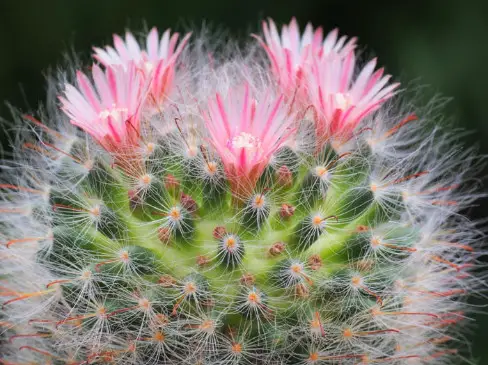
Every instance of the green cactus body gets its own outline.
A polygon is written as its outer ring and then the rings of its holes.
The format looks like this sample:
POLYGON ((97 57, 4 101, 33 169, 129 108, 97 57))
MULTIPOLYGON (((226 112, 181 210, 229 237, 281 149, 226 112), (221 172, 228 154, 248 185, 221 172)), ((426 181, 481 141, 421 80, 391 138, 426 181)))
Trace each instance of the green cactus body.
MULTIPOLYGON (((99 320, 113 333, 149 332, 154 336, 142 339, 125 339, 136 346, 157 346, 156 336, 166 336, 166 326, 178 328, 174 334, 179 347, 167 348, 160 360, 175 361, 180 356, 193 361, 218 361, 226 351, 238 362, 249 354, 243 350, 247 343, 253 343, 258 351, 250 357, 276 356, 293 364, 311 345, 330 341, 329 337, 314 327, 315 322, 322 327, 334 322, 346 323, 358 313, 389 299, 388 294, 395 280, 395 264, 409 257, 409 249, 416 239, 411 226, 385 237, 390 243, 389 259, 375 258, 369 263, 361 263, 368 250, 383 243, 378 237, 375 241, 370 232, 380 230, 393 214, 401 214, 401 202, 379 217, 373 194, 350 194, 364 183, 357 178, 357 161, 363 158, 352 151, 343 157, 321 161, 320 157, 294 155, 296 173, 286 188, 279 183, 278 168, 270 166, 262 184, 245 201, 236 201, 226 188, 207 204, 205 192, 220 190, 210 184, 226 183, 224 175, 210 182, 194 177, 194 170, 203 169, 208 162, 202 157, 183 164, 186 168, 170 167, 171 160, 184 161, 184 156, 148 155, 141 161, 141 176, 132 176, 105 163, 94 164, 80 180, 75 189, 50 191, 50 199, 53 209, 53 242, 48 251, 39 253, 38 262, 60 274, 80 269, 80 275, 47 284, 59 293, 77 313, 57 322, 56 327, 72 327, 77 320, 82 331, 89 332, 94 314, 86 306, 98 306, 90 309, 103 313, 99 320), (389 271, 387 284, 377 290, 362 278, 380 275, 389 271), (154 165, 169 166, 157 175, 149 174, 154 165), (194 338, 198 332, 210 343, 200 343, 194 338), (293 328, 301 328, 303 338, 295 338, 293 328), (283 214, 283 205, 292 207, 293 214, 283 214), (93 296, 86 297, 87 285, 93 286, 93 296), (323 290, 328 281, 334 281, 334 287, 323 290), (158 317, 166 318, 167 323, 157 325, 158 317), (169 175, 175 187, 165 186, 169 175), (218 343, 219 349, 211 348, 211 341, 218 343), (344 216, 326 213, 344 212, 344 216), (141 184, 137 188, 126 182, 141 184), (352 305, 350 292, 355 291, 352 305), (239 335, 241 343, 232 340, 239 335)), ((73 156, 61 158, 60 176, 73 176, 79 157, 73 150, 73 156)))
MULTIPOLYGON (((451 345, 461 338, 454 326, 464 318, 466 288, 481 285, 472 272, 480 252, 475 246, 483 235, 457 213, 478 197, 472 190, 459 188, 461 166, 476 161, 463 153, 446 153, 453 141, 445 136, 423 143, 424 127, 410 111, 407 118, 390 117, 386 110, 374 111, 394 93, 370 61, 350 89, 350 93, 331 92, 324 106, 321 83, 317 102, 313 97, 314 83, 311 78, 307 95, 297 86, 291 94, 284 75, 276 81, 256 63, 254 71, 246 70, 244 56, 196 71, 174 60, 152 64, 149 46, 144 64, 109 65, 103 50, 95 49, 106 70, 93 66, 94 87, 83 73, 77 74, 79 92, 68 84, 60 103, 75 129, 56 108, 39 116, 42 122, 28 115, 37 143, 26 132, 14 163, 4 163, 15 173, 2 175, 2 256, 8 270, 2 270, 2 330, 6 353, 1 364, 274 364, 443 364, 463 358, 451 345), (192 98, 170 87, 172 78, 191 91, 192 98), (354 101, 355 88, 365 88, 362 99, 354 101), (137 100, 136 106, 124 99, 124 90, 137 100), (336 104, 332 118, 327 117, 328 103, 336 104), (382 96, 381 102, 373 98, 371 87, 382 96), (79 117, 91 112, 95 121, 79 117)), ((311 54, 310 73, 319 80, 325 68, 348 76, 355 44, 341 40, 324 66, 321 54, 311 54)), ((183 54, 184 39, 174 54, 191 60, 203 51, 195 47, 183 54)), ((276 49, 266 48, 273 62, 281 62, 276 49)), ((148 44, 158 39, 154 29, 148 37, 148 44)), ((269 38, 270 22, 263 30, 269 38)), ((323 52, 331 45, 324 41, 323 52)))

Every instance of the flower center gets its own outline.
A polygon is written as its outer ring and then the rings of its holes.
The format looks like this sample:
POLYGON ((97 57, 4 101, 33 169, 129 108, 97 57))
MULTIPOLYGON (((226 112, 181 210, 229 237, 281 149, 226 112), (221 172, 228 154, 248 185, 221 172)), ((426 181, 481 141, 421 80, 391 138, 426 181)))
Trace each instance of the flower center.
POLYGON ((254 199, 254 207, 257 208, 262 208, 265 204, 266 203, 265 198, 263 194, 258 194, 260 195, 256 195, 254 199))
POLYGON ((160 342, 166 341, 165 340, 165 336, 162 332, 158 331, 154 334, 154 340, 160 342))
POLYGON ((145 61, 147 62, 144 62, 144 67, 145 71, 149 73, 150 72, 153 70, 154 66, 155 65, 151 62, 149 61, 145 61))
POLYGON ((193 282, 189 282, 185 284, 184 289, 184 293, 187 295, 191 295, 197 292, 197 287, 195 283, 193 282))
POLYGON ((312 217, 312 223, 314 227, 320 228, 322 227, 324 222, 324 218, 320 215, 316 215, 312 217))
POLYGON ((104 306, 100 306, 102 307, 97 308, 96 313, 99 318, 105 318, 106 312, 106 308, 104 306))
POLYGON ((357 288, 361 286, 363 281, 361 277, 357 276, 355 276, 351 278, 351 282, 353 286, 357 288))
POLYGON ((174 221, 178 221, 181 217, 181 213, 179 207, 172 207, 169 213, 169 217, 174 221))
POLYGON ((125 250, 121 252, 120 252, 119 256, 120 260, 124 263, 128 263, 130 259, 129 254, 129 252, 125 250))
POLYGON ((298 264, 293 264, 292 266, 291 264, 290 270, 291 270, 293 274, 301 274, 303 269, 302 265, 298 264))
POLYGON ((151 183, 152 179, 152 176, 148 174, 146 174, 140 177, 140 182, 141 182, 143 186, 147 186, 151 183))
POLYGON ((376 237, 372 237, 370 241, 372 247, 375 248, 376 248, 381 245, 381 241, 380 238, 376 237))
POLYGON ((241 353, 242 351, 242 345, 238 343, 234 343, 231 348, 233 353, 241 353))
POLYGON ((259 304, 261 300, 260 299, 259 295, 256 292, 252 291, 248 294, 248 300, 250 303, 254 303, 259 304))
POLYGON ((101 213, 101 207, 99 205, 95 205, 90 211, 91 214, 95 217, 99 217, 101 213))
POLYGON ((142 298, 141 300, 140 298, 138 305, 142 308, 147 310, 150 309, 151 305, 150 301, 148 299, 144 298, 142 298))
POLYGON ((87 280, 91 279, 92 273, 91 271, 87 270, 86 270, 82 272, 81 277, 80 275, 81 280, 87 280))
POLYGON ((316 175, 322 179, 323 180, 327 180, 329 176, 329 172, 327 168, 323 166, 317 166, 316 168, 315 166, 315 171, 316 175))
POLYGON ((229 147, 238 149, 240 148, 244 148, 244 149, 253 151, 257 150, 261 148, 261 143, 260 139, 253 135, 245 132, 242 132, 236 136, 234 136, 232 140, 228 142, 229 147))
POLYGON ((349 338, 353 336, 353 333, 351 329, 350 328, 346 328, 343 332, 343 336, 347 338, 349 338))
POLYGON ((319 360, 319 354, 316 352, 312 352, 314 353, 311 353, 309 357, 309 361, 310 361, 314 362, 319 360))
POLYGON ((124 120, 128 112, 128 108, 118 107, 114 104, 112 104, 112 108, 103 110, 99 114, 99 118, 104 119, 111 117, 117 120, 117 121, 121 121, 124 120))
POLYGON ((199 327, 199 329, 207 333, 211 334, 213 333, 215 329, 215 325, 214 321, 210 320, 206 320, 202 322, 202 323, 199 327))
POLYGON ((147 155, 151 155, 154 152, 155 148, 155 144, 151 142, 150 142, 148 143, 147 143, 146 147, 146 151, 145 151, 147 155))
POLYGON ((338 93, 334 94, 335 104, 336 102, 336 108, 344 111, 345 110, 352 106, 353 106, 353 104, 351 96, 347 93, 338 93))
POLYGON ((235 248, 236 244, 236 242, 235 238, 231 236, 226 239, 225 244, 226 247, 231 250, 235 248))

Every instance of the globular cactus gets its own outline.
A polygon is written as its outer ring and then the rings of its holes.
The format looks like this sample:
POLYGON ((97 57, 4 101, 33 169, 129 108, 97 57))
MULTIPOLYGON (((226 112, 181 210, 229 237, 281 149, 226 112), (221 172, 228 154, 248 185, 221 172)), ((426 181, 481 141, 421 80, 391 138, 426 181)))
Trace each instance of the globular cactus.
POLYGON ((129 32, 124 39, 114 36, 114 47, 94 48, 96 63, 84 71, 64 72, 50 82, 48 103, 34 116, 15 112, 17 133, 13 157, 2 164, 0 222, 2 364, 403 364, 459 364, 469 357, 461 327, 471 313, 465 298, 485 285, 477 273, 484 234, 477 224, 460 214, 481 195, 468 171, 478 168, 480 159, 458 145, 456 136, 438 128, 438 102, 422 108, 406 100, 373 59, 358 69, 356 59, 356 39, 339 38, 336 29, 324 38, 321 30, 308 25, 302 36, 295 19, 280 32, 271 19, 243 52, 233 44, 214 46, 200 36, 195 43, 166 31, 160 40, 157 30, 150 30, 144 49, 129 32))

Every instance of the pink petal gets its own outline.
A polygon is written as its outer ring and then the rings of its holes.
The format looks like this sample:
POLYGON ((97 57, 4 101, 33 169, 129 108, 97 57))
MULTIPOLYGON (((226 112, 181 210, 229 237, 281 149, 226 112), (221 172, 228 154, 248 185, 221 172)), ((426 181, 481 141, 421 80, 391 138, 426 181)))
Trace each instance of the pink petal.
POLYGON ((154 26, 149 33, 147 37, 146 47, 149 61, 152 61, 158 58, 158 45, 159 41, 158 32, 157 30, 154 26))

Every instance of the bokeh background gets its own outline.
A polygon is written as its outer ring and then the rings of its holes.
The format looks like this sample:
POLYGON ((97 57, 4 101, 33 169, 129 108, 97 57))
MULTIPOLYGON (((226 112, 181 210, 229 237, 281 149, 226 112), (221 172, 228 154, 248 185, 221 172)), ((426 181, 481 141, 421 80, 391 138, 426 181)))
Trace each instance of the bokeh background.
MULTIPOLYGON (((437 93, 453 98, 445 109, 446 118, 455 120, 456 125, 475 132, 464 138, 466 145, 479 144, 481 152, 488 155, 488 0, 459 0, 389 1, 275 0, 179 0, 0 0, 0 117, 9 120, 9 109, 1 101, 7 101, 25 110, 33 109, 44 98, 45 86, 43 73, 63 62, 63 54, 72 49, 79 51, 87 60, 92 46, 111 43, 111 33, 121 33, 127 28, 138 31, 155 25, 162 29, 169 27, 181 31, 204 23, 229 31, 232 35, 245 39, 251 31, 259 31, 261 19, 270 15, 279 23, 287 22, 294 15, 303 26, 308 20, 328 30, 338 26, 343 34, 359 36, 361 45, 379 57, 379 62, 401 81, 416 79, 419 84, 431 85, 426 92, 426 100, 437 93)), ((474 357, 480 365, 488 364, 488 315, 482 315, 486 310, 481 299, 475 302, 480 305, 477 329, 472 331, 474 357)), ((488 207, 486 199, 468 213, 475 218, 488 216, 488 207)), ((8 150, 5 130, 0 130, 2 147, 8 150)), ((478 172, 481 178, 488 176, 488 170, 478 172)))

